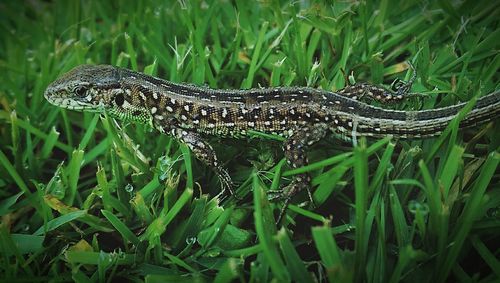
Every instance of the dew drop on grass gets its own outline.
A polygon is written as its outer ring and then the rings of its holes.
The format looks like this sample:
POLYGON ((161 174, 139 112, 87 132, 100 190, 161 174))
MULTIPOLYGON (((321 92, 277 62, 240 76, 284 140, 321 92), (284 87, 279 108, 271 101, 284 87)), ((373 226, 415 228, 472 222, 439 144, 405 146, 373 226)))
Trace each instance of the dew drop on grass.
POLYGON ((195 237, 190 237, 186 238, 186 243, 189 245, 194 244, 196 242, 197 238, 195 237))
POLYGON ((134 189, 133 185, 129 183, 125 186, 125 191, 129 192, 127 193, 132 193, 134 189))

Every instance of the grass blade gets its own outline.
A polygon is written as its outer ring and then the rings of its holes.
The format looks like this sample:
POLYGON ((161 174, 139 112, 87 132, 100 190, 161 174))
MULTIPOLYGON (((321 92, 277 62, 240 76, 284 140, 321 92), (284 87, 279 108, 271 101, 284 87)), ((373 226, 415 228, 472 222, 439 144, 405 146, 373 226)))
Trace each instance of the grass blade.
POLYGON ((39 236, 51 231, 63 225, 83 216, 88 212, 81 210, 77 210, 79 211, 73 211, 56 218, 50 221, 45 225, 41 227, 32 234, 35 236, 39 236))
POLYGON ((367 231, 365 231, 365 224, 367 213, 368 176, 368 168, 367 151, 365 145, 367 140, 363 139, 360 142, 360 146, 354 148, 354 176, 355 196, 356 230, 355 235, 356 239, 355 246, 356 253, 355 260, 356 271, 355 273, 358 278, 362 277, 365 272, 365 265, 367 252, 367 248, 365 238, 367 231))
POLYGON ((473 187, 470 193, 470 197, 466 203, 463 211, 459 218, 456 226, 457 228, 452 235, 453 235, 453 241, 454 245, 452 245, 447 253, 441 270, 437 275, 438 282, 444 282, 456 261, 458 256, 474 222, 474 220, 478 217, 477 212, 480 211, 481 201, 483 198, 486 190, 491 179, 496 172, 497 167, 500 161, 500 153, 492 152, 488 157, 480 172, 480 174, 473 187))
POLYGON ((116 229, 122 236, 125 239, 129 242, 136 246, 139 245, 140 241, 136 236, 119 218, 109 211, 105 210, 101 210, 101 212, 116 229))
POLYGON ((313 280, 300 257, 297 252, 285 229, 281 228, 277 234, 277 239, 280 245, 281 250, 286 263, 286 266, 290 275, 291 279, 297 282, 312 282, 313 280))
POLYGON ((276 233, 276 229, 270 206, 265 194, 256 175, 254 175, 253 180, 254 203, 255 207, 254 216, 255 226, 260 245, 262 246, 263 253, 269 264, 275 278, 280 281, 284 282, 290 280, 290 278, 283 261, 278 251, 278 248, 274 240, 274 236, 276 233))

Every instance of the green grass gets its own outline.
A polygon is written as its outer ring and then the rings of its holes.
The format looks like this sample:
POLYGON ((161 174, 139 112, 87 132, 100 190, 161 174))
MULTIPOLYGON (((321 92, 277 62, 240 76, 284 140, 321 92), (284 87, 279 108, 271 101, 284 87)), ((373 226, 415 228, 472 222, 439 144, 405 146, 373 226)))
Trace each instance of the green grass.
POLYGON ((458 131, 456 119, 442 136, 426 140, 360 139, 357 146, 327 137, 309 150, 311 165, 293 170, 285 164, 278 139, 256 133, 247 141, 210 139, 238 186, 236 191, 241 200, 230 198, 221 202, 214 198, 221 188, 215 175, 174 140, 140 125, 117 123, 108 117, 62 110, 48 104, 43 98, 44 89, 55 77, 83 63, 113 64, 169 79, 221 88, 239 88, 286 85, 307 85, 335 91, 345 86, 347 79, 389 85, 395 78, 408 79, 412 74, 406 62, 412 62, 419 74, 412 91, 423 94, 395 106, 382 106, 401 109, 430 109, 472 100, 500 87, 500 3, 496 1, 381 1, 372 3, 348 1, 329 4, 311 1, 173 1, 166 4, 153 1, 1 1, 0 6, 0 211, 0 280, 7 282, 73 281, 82 282, 113 282, 119 279, 138 282, 267 282, 306 281, 355 282, 492 282, 500 280, 500 248, 500 176, 498 168, 500 138, 498 122, 458 131), (317 209, 308 205, 306 193, 297 196, 285 215, 283 226, 277 227, 273 222, 282 205, 268 202, 265 191, 282 187, 294 174, 311 172, 317 209))

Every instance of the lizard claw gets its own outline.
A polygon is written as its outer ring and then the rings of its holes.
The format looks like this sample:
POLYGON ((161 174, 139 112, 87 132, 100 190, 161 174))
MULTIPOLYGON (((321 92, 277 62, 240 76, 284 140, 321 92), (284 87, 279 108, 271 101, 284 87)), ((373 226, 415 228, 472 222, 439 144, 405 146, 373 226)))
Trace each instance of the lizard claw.
POLYGON ((283 218, 292 198, 298 193, 304 189, 307 191, 310 202, 314 208, 316 208, 309 186, 309 178, 300 178, 296 179, 291 183, 282 189, 280 190, 271 190, 267 191, 268 195, 268 200, 273 202, 281 200, 284 200, 284 202, 277 219, 276 224, 279 224, 283 218))
POLYGON ((243 198, 241 198, 233 191, 234 185, 230 176, 227 171, 224 168, 220 167, 216 167, 216 172, 218 176, 221 183, 222 189, 220 193, 216 196, 224 195, 228 192, 233 197, 237 200, 241 200, 243 198))

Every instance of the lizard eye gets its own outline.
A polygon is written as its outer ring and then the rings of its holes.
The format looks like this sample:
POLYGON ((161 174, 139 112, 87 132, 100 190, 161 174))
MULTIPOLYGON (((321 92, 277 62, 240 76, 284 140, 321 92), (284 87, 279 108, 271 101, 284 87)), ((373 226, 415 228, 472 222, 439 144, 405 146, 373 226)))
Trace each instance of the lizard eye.
POLYGON ((122 106, 124 103, 125 98, 124 98, 123 94, 119 94, 115 96, 115 102, 118 106, 122 106))
POLYGON ((79 96, 83 96, 85 95, 87 90, 86 89, 85 87, 79 86, 80 87, 76 87, 74 90, 75 93, 79 96))

